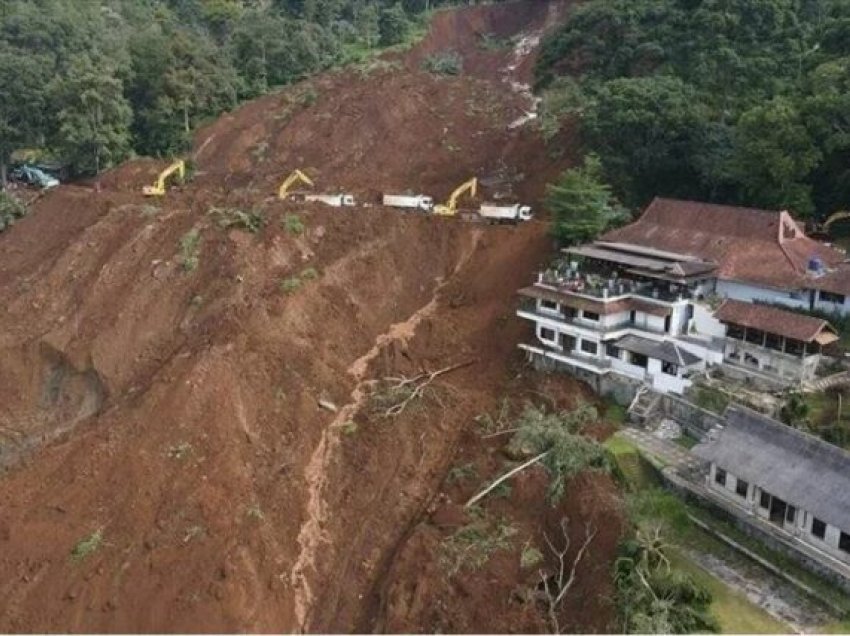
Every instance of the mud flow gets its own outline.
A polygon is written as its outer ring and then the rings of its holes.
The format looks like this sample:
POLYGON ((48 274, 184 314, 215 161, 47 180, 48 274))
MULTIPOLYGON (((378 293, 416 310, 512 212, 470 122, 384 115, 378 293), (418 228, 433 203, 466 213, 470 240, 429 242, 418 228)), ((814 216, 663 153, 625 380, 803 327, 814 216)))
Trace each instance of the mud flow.
MULTIPOLYGON (((540 628, 532 603, 516 601, 509 590, 528 575, 517 569, 518 537, 485 578, 447 577, 440 563, 440 542, 465 520, 455 506, 467 493, 445 483, 451 467, 461 459, 497 471, 497 446, 482 445, 473 429, 476 416, 496 409, 506 391, 535 389, 516 349, 524 328, 513 317, 516 289, 525 285, 552 248, 544 221, 502 228, 385 209, 377 205, 382 191, 427 193, 440 200, 473 174, 480 177, 488 197, 539 205, 547 182, 572 163, 570 131, 558 142, 567 150, 553 162, 533 124, 537 104, 528 87, 540 37, 567 11, 566 3, 530 1, 439 12, 426 39, 405 56, 391 56, 366 68, 334 72, 253 101, 199 131, 194 145, 195 177, 156 201, 140 195, 164 164, 150 160, 132 161, 100 177, 95 187, 60 186, 33 204, 31 215, 0 237, 0 470, 0 631, 160 632, 417 631, 500 631, 540 628), (282 179, 297 167, 310 172, 323 192, 352 192, 361 204, 350 210, 276 200, 282 179), (446 369, 426 397, 388 418, 379 391, 388 382, 446 369), (464 56, 463 75, 439 77, 420 70, 426 56, 451 49, 464 56), (235 209, 260 215, 260 231, 223 226, 235 209), (481 46, 483 36, 508 43, 501 47, 481 46)), ((605 595, 616 534, 615 512, 591 502, 613 497, 611 483, 592 480, 562 504, 577 528, 594 514, 609 520, 610 536, 601 538, 582 572, 593 616, 578 613, 575 628, 603 629, 611 609, 591 604, 605 595)), ((532 470, 493 514, 512 514, 523 537, 540 531, 545 484, 532 470)), ((565 405, 579 396, 579 387, 568 382, 560 388, 565 405)))

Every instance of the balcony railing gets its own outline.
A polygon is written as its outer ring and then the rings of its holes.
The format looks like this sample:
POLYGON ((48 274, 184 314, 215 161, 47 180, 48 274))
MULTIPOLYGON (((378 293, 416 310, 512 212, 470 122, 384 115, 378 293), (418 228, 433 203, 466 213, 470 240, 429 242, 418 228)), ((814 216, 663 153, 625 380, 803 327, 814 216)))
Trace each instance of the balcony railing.
POLYGON ((549 285, 563 292, 576 294, 601 299, 616 298, 630 295, 669 302, 692 299, 693 295, 687 287, 670 283, 666 284, 613 277, 605 277, 573 270, 562 272, 548 270, 538 275, 538 283, 549 285))
POLYGON ((629 319, 606 325, 601 322, 596 322, 567 315, 562 312, 542 311, 538 310, 534 301, 528 301, 521 304, 519 310, 526 314, 532 315, 536 318, 545 319, 572 326, 604 334, 629 329, 633 329, 654 334, 663 335, 667 333, 664 329, 639 324, 629 319))

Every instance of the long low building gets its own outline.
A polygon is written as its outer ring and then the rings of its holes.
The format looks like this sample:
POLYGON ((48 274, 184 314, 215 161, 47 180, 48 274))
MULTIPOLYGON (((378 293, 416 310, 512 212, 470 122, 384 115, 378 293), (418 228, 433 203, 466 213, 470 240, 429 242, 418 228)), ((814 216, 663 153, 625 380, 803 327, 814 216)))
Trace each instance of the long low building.
POLYGON ((717 437, 693 447, 693 453, 710 464, 706 480, 709 491, 726 501, 734 503, 743 513, 755 515, 798 540, 850 566, 850 454, 835 446, 743 407, 730 407, 725 414, 726 424, 717 437))

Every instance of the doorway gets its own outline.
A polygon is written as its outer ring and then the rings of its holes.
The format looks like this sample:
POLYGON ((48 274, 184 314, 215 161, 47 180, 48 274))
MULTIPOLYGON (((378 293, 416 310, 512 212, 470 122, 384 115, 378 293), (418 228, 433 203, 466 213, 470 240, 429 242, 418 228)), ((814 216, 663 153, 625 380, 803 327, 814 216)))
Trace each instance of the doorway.
POLYGON ((788 506, 786 502, 773 495, 771 500, 769 520, 776 525, 783 526, 786 518, 786 514, 788 506))

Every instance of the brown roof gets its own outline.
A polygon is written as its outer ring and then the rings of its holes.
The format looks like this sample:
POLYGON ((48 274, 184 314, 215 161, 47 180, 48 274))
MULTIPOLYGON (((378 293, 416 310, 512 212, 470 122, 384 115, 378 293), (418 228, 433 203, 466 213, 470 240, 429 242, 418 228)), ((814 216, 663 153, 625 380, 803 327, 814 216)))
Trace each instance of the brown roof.
POLYGON ((529 298, 540 299, 558 303, 571 308, 589 311, 603 315, 613 314, 633 310, 640 311, 652 315, 665 317, 673 312, 671 308, 633 298, 627 298, 609 301, 593 300, 572 294, 537 286, 531 286, 519 290, 518 294, 529 298))
POLYGON ((808 316, 766 305, 747 303, 735 300, 726 300, 715 313, 715 317, 723 323, 732 323, 805 342, 814 342, 823 332, 835 333, 830 324, 825 320, 808 316))
POLYGON ((844 255, 839 251, 807 237, 787 212, 774 212, 757 209, 660 198, 656 198, 636 222, 607 233, 599 240, 613 242, 628 243, 687 255, 719 263, 718 278, 745 281, 783 288, 804 288, 811 285, 811 279, 807 275, 809 260, 814 257, 820 258, 827 267, 835 267, 844 260, 844 255))

